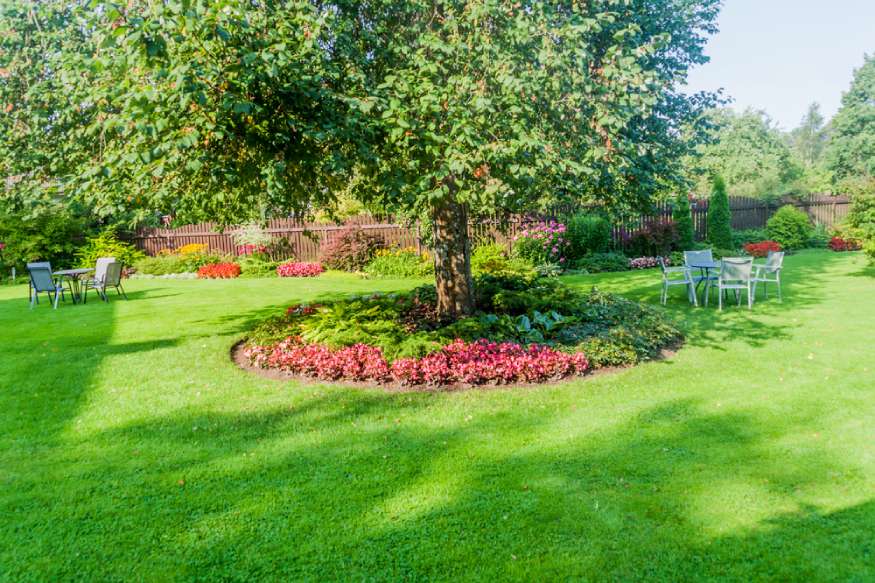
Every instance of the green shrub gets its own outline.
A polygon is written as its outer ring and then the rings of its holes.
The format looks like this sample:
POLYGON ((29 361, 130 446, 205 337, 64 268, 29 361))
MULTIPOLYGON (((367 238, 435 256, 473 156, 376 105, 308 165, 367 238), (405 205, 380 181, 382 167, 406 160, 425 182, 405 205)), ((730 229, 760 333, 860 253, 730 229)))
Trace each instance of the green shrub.
POLYGON ((36 261, 50 261, 55 268, 71 267, 74 263, 76 249, 84 239, 88 227, 85 219, 64 207, 41 208, 34 216, 7 210, 0 202, 0 243, 4 243, 4 249, 0 253, 0 276, 6 277, 12 267, 16 267, 19 273, 24 273, 26 263, 36 261))
POLYGON ((501 245, 495 243, 476 246, 471 254, 471 264, 472 272, 475 276, 486 275, 512 277, 516 276, 528 278, 532 278, 536 274, 535 267, 524 259, 517 257, 510 257, 501 245))
POLYGON ((823 223, 818 223, 813 228, 806 243, 806 246, 812 248, 827 248, 831 238, 830 230, 823 223))
POLYGON ((611 272, 625 271, 629 270, 629 261, 628 257, 621 253, 592 253, 578 260, 574 263, 574 268, 584 270, 590 273, 611 272))
POLYGON ((871 260, 875 263, 875 192, 864 190, 853 194, 851 209, 846 220, 849 234, 862 242, 863 250, 871 260))
POLYGON ((282 262, 271 260, 266 253, 251 253, 253 254, 239 256, 234 260, 241 266, 241 277, 252 278, 277 277, 276 267, 282 262))
POLYGON ((115 233, 110 230, 106 230, 96 236, 88 238, 85 245, 79 248, 76 252, 77 262, 80 267, 93 267, 96 263, 97 259, 101 257, 113 257, 125 266, 132 266, 146 255, 131 244, 120 241, 115 233))
POLYGON ((691 250, 695 242, 695 235, 689 197, 686 193, 682 192, 677 195, 672 213, 673 220, 676 226, 677 236, 677 245, 682 250, 691 250))
POLYGON ((588 254, 606 252, 612 247, 612 233, 611 224, 604 218, 597 215, 580 213, 575 215, 568 221, 566 229, 566 238, 568 242, 568 258, 572 260, 581 258, 588 254))
POLYGON ((748 229, 733 231, 732 238, 733 243, 731 247, 741 249, 745 244, 761 242, 769 239, 769 236, 765 229, 760 229, 755 228, 751 229, 748 229))
POLYGON ((713 188, 709 203, 707 218, 708 232, 708 241, 714 246, 720 248, 733 248, 731 221, 731 214, 725 182, 722 177, 716 176, 713 181, 713 188))
POLYGON ((187 273, 195 273, 201 266, 220 262, 223 258, 217 254, 203 253, 191 253, 186 255, 176 254, 165 254, 142 257, 134 261, 133 266, 137 273, 148 275, 165 275, 187 273))
POLYGON ((397 277, 423 277, 433 273, 433 263, 427 254, 420 254, 411 248, 390 250, 378 250, 373 258, 364 269, 365 273, 372 276, 397 277))
POLYGON ((790 250, 803 248, 810 237, 812 229, 808 216, 803 212, 790 205, 784 205, 767 221, 767 228, 768 238, 777 242, 785 249, 790 250))

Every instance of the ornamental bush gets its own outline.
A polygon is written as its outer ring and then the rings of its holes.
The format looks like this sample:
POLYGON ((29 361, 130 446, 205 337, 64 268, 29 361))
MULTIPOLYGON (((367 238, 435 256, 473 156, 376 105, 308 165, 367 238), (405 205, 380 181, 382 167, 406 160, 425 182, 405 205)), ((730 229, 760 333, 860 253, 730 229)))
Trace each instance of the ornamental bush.
POLYGON ((566 236, 568 243, 567 257, 571 260, 579 259, 590 253, 608 252, 612 245, 612 233, 611 224, 603 217, 597 215, 580 213, 575 215, 568 221, 566 229, 566 236))
POLYGON ((852 239, 847 239, 839 236, 835 236, 830 239, 830 241, 828 245, 831 250, 837 252, 843 252, 860 250, 862 246, 859 241, 852 239))
POLYGON ((564 224, 552 220, 540 222, 530 223, 514 238, 513 249, 513 255, 536 266, 547 264, 562 264, 566 263, 567 240, 565 236, 566 228, 564 224))
MULTIPOLYGON (((633 270, 654 268, 659 266, 659 261, 660 257, 637 257, 629 260, 629 268, 633 270)), ((662 257, 662 258, 667 266, 672 265, 672 260, 670 256, 662 257)))
POLYGON ((287 262, 276 267, 276 272, 279 277, 314 277, 320 275, 324 271, 321 264, 317 263, 297 262, 287 262))
POLYGON ((812 227, 808 217, 804 212, 791 205, 784 205, 767 221, 767 232, 770 239, 779 243, 784 249, 792 250, 804 247, 811 235, 812 227))
POLYGON ((672 217, 676 226, 677 236, 677 246, 682 250, 692 250, 695 243, 695 235, 690 203, 688 194, 682 192, 677 195, 672 212, 672 217))
POLYGON ((770 252, 779 252, 782 250, 782 246, 778 242, 768 240, 755 243, 749 243, 744 245, 743 250, 749 255, 753 257, 760 258, 767 257, 770 252))
POLYGON ((709 243, 718 248, 728 249, 733 247, 731 220, 731 214, 725 182, 721 176, 716 176, 713 181, 713 188, 709 203, 707 216, 708 236, 709 243))
POLYGON ((367 264, 371 261, 379 250, 386 248, 385 240, 380 235, 369 233, 357 226, 349 226, 327 238, 321 250, 320 263, 331 269, 353 272, 363 270, 367 264))
POLYGON ((77 262, 80 267, 94 267, 98 258, 103 257, 113 257, 125 266, 130 267, 138 260, 146 256, 143 252, 137 249, 132 244, 120 241, 114 231, 106 230, 96 236, 88 238, 85 245, 76 251, 77 262))
POLYGON ((241 271, 241 267, 236 263, 229 263, 217 263, 205 265, 198 269, 197 273, 197 277, 203 279, 227 279, 240 277, 241 271))
POLYGON ((591 273, 612 272, 627 271, 629 268, 629 260, 623 253, 595 253, 587 255, 583 258, 576 261, 574 267, 591 273))
POLYGON ((647 225, 633 234, 629 239, 628 245, 629 253, 634 256, 666 256, 678 248, 679 240, 677 225, 671 221, 661 221, 647 225))

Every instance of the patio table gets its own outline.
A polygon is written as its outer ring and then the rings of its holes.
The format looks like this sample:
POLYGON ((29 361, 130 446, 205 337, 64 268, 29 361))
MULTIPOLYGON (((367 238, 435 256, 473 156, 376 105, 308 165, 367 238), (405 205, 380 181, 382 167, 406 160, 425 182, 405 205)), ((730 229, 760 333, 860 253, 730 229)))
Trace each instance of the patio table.
POLYGON ((53 276, 55 276, 62 280, 67 279, 74 304, 81 301, 81 276, 95 271, 95 268, 79 268, 75 269, 60 270, 53 272, 53 276))
MULTIPOLYGON (((711 270, 716 269, 720 267, 720 262, 700 260, 690 264, 688 267, 698 269, 704 273, 702 279, 697 283, 695 292, 698 293, 698 289, 702 284, 703 282, 707 281, 710 277, 711 270)), ((708 305, 708 294, 706 294, 704 300, 704 306, 708 305)))

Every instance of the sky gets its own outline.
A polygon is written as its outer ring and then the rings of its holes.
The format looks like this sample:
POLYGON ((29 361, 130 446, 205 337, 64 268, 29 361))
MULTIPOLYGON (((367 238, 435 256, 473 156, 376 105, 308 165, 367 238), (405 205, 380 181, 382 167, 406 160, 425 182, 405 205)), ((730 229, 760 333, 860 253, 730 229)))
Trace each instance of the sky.
POLYGON ((710 62, 691 71, 687 91, 724 89, 726 95, 735 99, 731 107, 742 110, 748 107, 765 110, 778 125, 786 130, 796 127, 812 101, 818 102, 827 120, 838 110, 843 92, 849 88, 854 69, 862 65, 864 54, 875 54, 875 0, 725 0, 719 20, 720 31, 710 39, 706 49, 710 62))

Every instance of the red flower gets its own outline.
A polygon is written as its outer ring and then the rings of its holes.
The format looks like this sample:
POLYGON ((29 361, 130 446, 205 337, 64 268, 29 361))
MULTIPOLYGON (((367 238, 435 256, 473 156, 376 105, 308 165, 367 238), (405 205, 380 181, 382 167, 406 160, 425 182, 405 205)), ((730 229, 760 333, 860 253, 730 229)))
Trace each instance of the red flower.
POLYGON ((319 275, 323 272, 323 268, 321 264, 317 263, 307 263, 289 262, 279 265, 277 268, 277 274, 281 277, 311 277, 319 275))
POLYGON ((851 239, 844 239, 838 236, 834 236, 829 243, 829 248, 836 252, 853 251, 861 249, 861 245, 858 241, 851 239))
POLYGON ((767 257, 769 252, 778 252, 782 250, 781 245, 774 241, 769 240, 756 243, 749 243, 744 245, 744 249, 747 254, 757 258, 767 257))
POLYGON ((299 338, 290 338, 271 346, 250 346, 244 351, 251 364, 264 368, 274 368, 325 380, 353 380, 385 383, 394 381, 406 385, 424 385, 437 386, 458 383, 477 385, 522 382, 539 382, 587 373, 590 363, 583 353, 567 354, 542 345, 524 346, 508 342, 497 343, 483 339, 470 343, 457 339, 440 350, 420 358, 402 358, 388 364, 380 348, 361 344, 335 349, 316 344, 302 344, 299 338))
POLYGON ((239 265, 235 263, 218 263, 201 266, 197 273, 197 278, 221 278, 225 279, 238 277, 241 273, 241 269, 239 265))

